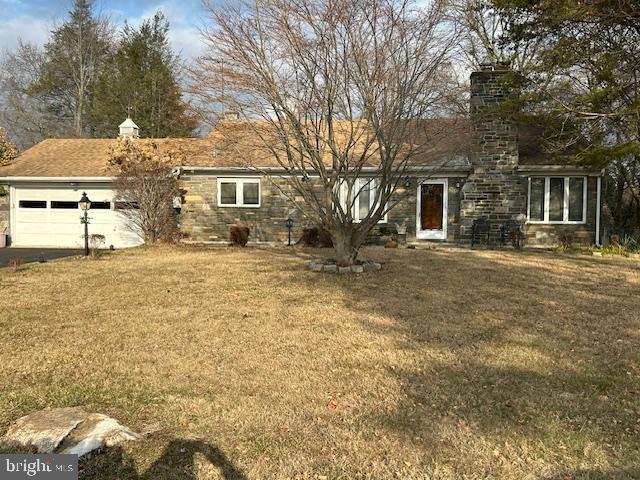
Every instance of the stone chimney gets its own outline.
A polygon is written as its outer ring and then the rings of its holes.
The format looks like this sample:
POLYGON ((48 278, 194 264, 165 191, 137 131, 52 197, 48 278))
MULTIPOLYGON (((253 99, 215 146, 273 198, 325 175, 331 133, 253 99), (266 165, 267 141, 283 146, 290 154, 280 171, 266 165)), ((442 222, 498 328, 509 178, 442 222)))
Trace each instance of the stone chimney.
POLYGON ((139 138, 139 128, 133 121, 129 116, 125 121, 119 125, 119 136, 124 137, 139 138))
POLYGON ((482 64, 480 70, 471 74, 470 114, 471 118, 471 171, 467 181, 462 189, 460 238, 464 242, 470 242, 473 220, 484 217, 491 223, 490 241, 494 243, 499 241, 499 229, 501 224, 508 220, 521 219, 526 212, 526 180, 517 175, 518 159, 518 142, 517 125, 513 113, 508 110, 514 107, 507 102, 515 100, 518 76, 505 64, 482 64))

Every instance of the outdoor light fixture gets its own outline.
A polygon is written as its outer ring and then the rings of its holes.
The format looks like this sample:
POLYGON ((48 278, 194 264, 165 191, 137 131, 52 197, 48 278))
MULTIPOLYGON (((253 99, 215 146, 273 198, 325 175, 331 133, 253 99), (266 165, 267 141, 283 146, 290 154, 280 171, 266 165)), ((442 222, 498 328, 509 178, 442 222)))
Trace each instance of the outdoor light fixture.
POLYGON ((81 223, 84 224, 84 256, 89 256, 89 251, 88 218, 88 212, 91 207, 91 200, 87 197, 86 192, 83 192, 79 204, 80 209, 84 212, 83 217, 81 217, 81 223))
POLYGON ((289 216, 285 222, 285 226, 287 227, 288 231, 288 246, 291 246, 291 231, 294 224, 294 222, 289 216))

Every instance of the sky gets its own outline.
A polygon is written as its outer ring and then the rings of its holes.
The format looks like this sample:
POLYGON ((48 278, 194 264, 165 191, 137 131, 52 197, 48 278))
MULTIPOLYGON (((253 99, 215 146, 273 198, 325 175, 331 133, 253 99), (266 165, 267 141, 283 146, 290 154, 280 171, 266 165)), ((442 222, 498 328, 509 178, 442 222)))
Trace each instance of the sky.
MULTIPOLYGON (((184 59, 195 58, 202 52, 204 47, 201 41, 198 28, 204 25, 207 21, 201 0, 95 0, 95 11, 109 17, 115 25, 122 26, 126 21, 135 26, 139 25, 144 19, 152 16, 156 11, 161 10, 170 22, 170 40, 176 53, 181 53, 184 59)), ((0 50, 12 49, 19 39, 41 45, 45 43, 53 27, 64 20, 72 6, 74 0, 0 0, 0 50)))

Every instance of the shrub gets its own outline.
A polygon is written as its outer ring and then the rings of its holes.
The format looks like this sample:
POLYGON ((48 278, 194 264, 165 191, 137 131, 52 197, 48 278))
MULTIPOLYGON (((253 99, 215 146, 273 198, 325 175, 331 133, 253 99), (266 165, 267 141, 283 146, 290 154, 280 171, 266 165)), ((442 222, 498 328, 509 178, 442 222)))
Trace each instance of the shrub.
POLYGON ((315 227, 305 228, 304 227, 301 238, 295 244, 301 244, 308 247, 327 248, 333 247, 333 243, 330 234, 325 230, 321 228, 315 227))
POLYGON ((23 258, 18 257, 18 258, 11 259, 8 264, 11 269, 15 272, 16 272, 24 265, 25 261, 23 258))
POLYGON ((99 255, 99 249, 104 245, 106 241, 106 237, 101 234, 90 234, 89 237, 89 246, 92 257, 97 258, 99 255))
POLYGON ((249 227, 240 225, 230 225, 230 241, 232 245, 237 246, 245 247, 247 244, 250 232, 249 227))
POLYGON ((640 237, 634 237, 630 235, 626 235, 619 241, 619 245, 623 247, 627 250, 631 252, 640 252, 640 237))
POLYGON ((558 242, 558 246, 556 250, 564 252, 566 252, 572 249, 573 247, 573 236, 567 233, 563 233, 559 235, 558 242))
POLYGON ((125 219, 130 230, 141 236, 145 243, 150 244, 160 241, 169 241, 177 229, 177 215, 173 202, 183 194, 178 186, 178 179, 172 167, 182 164, 184 155, 180 150, 168 148, 161 149, 159 144, 152 140, 131 139, 126 137, 118 140, 117 144, 109 151, 109 164, 118 170, 119 174, 114 184, 116 192, 116 199, 123 207, 118 211, 125 219))

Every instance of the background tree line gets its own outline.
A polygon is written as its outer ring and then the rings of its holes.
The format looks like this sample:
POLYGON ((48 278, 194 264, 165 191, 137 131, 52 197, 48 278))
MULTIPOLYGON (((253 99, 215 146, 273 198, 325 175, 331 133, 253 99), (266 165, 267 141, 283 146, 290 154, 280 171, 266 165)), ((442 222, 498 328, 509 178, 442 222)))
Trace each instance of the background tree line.
MULTIPOLYGON (((465 74, 459 75, 461 84, 469 72, 483 62, 508 62, 523 78, 519 106, 523 123, 530 123, 542 137, 542 146, 550 159, 605 169, 605 211, 615 232, 631 232, 640 228, 640 9, 636 0, 527 0, 437 0, 440 27, 429 34, 455 37, 456 41, 447 51, 447 59, 436 63, 446 89, 430 83, 429 90, 451 92, 437 111, 451 115, 464 113, 464 89, 452 86, 451 65, 465 65, 465 74), (458 56, 448 55, 454 49, 458 56)), ((0 71, 0 122, 21 150, 46 137, 114 137, 118 123, 130 112, 145 136, 156 137, 191 135, 198 123, 183 100, 181 62, 171 49, 167 39, 168 23, 160 12, 137 28, 127 25, 119 31, 106 19, 93 13, 91 0, 76 0, 66 21, 54 29, 44 48, 22 43, 5 55, 0 71)), ((205 29, 203 41, 208 48, 190 85, 204 102, 215 103, 217 108, 234 107, 264 85, 258 82, 238 99, 216 98, 226 83, 228 98, 233 81, 259 73, 253 62, 243 66, 240 72, 234 72, 236 57, 245 52, 223 51, 225 36, 214 38, 225 26, 225 18, 216 15, 217 7, 209 5, 212 36, 205 29)), ((429 8, 400 0, 386 0, 379 4, 393 13, 429 8)), ((299 12, 275 1, 292 22, 299 12)), ((277 21, 264 34, 274 38, 280 33, 277 21)), ((364 12, 378 2, 361 3, 364 12)))
POLYGON ((20 42, 14 50, 4 54, 0 68, 0 125, 7 130, 20 149, 26 148, 47 137, 115 137, 118 126, 129 113, 140 126, 142 135, 152 137, 191 136, 198 123, 183 100, 180 85, 182 68, 179 57, 171 50, 167 36, 169 24, 160 11, 137 28, 127 24, 119 31, 107 18, 94 14, 91 0, 76 0, 65 22, 53 29, 44 48, 20 42))

